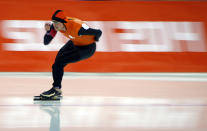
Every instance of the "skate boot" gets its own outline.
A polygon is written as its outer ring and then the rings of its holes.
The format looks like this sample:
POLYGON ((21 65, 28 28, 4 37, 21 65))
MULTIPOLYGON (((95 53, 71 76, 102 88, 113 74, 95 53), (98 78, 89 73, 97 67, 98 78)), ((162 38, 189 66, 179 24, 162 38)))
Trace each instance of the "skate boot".
POLYGON ((34 96, 34 100, 60 100, 62 98, 61 94, 62 96, 62 92, 61 89, 57 88, 53 88, 55 87, 51 88, 51 89, 40 94, 40 96, 34 96))
POLYGON ((51 88, 51 89, 40 94, 40 96, 45 97, 49 97, 47 98, 57 96, 59 97, 63 94, 62 93, 61 89, 57 88, 53 88, 55 87, 51 88))

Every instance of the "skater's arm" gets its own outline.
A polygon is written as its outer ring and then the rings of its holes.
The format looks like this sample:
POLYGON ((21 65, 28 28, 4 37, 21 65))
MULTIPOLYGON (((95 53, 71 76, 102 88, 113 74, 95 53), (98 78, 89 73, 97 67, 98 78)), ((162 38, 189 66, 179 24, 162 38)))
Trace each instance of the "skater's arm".
POLYGON ((98 41, 99 41, 100 36, 102 35, 102 31, 100 29, 96 29, 90 28, 85 24, 83 24, 78 33, 78 35, 94 35, 95 36, 95 40, 98 41))
POLYGON ((46 31, 47 31, 45 35, 44 36, 44 45, 48 45, 52 40, 55 36, 57 32, 54 28, 54 26, 52 25, 48 25, 48 23, 46 23, 45 26, 46 31), (49 26, 49 27, 48 28, 48 26, 49 26))

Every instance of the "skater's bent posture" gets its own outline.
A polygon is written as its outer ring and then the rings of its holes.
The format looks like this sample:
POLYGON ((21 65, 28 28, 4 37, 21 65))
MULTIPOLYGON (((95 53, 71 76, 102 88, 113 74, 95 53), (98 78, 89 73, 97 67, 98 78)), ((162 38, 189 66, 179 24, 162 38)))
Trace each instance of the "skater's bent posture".
POLYGON ((54 63, 52 67, 53 83, 53 85, 51 89, 40 94, 40 96, 49 98, 50 97, 59 96, 62 94, 61 87, 62 78, 64 73, 64 68, 67 64, 72 63, 73 63, 86 59, 90 57, 95 53, 96 47, 96 41, 99 41, 99 39, 102 33, 101 30, 91 28, 82 21, 76 18, 69 17, 65 16, 63 11, 61 10, 56 10, 52 17, 52 24, 48 23, 45 24, 45 30, 47 31, 44 37, 44 45, 48 45, 55 36, 57 32, 58 31, 70 39, 59 51, 57 55, 54 63))

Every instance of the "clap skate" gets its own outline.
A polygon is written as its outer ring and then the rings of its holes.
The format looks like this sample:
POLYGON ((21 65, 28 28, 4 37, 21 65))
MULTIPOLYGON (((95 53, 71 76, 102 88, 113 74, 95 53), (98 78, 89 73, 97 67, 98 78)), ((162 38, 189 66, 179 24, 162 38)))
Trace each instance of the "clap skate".
POLYGON ((62 91, 60 89, 56 88, 51 88, 51 89, 40 94, 40 96, 34 96, 34 100, 47 100, 45 101, 50 100, 60 100, 62 97, 62 91))

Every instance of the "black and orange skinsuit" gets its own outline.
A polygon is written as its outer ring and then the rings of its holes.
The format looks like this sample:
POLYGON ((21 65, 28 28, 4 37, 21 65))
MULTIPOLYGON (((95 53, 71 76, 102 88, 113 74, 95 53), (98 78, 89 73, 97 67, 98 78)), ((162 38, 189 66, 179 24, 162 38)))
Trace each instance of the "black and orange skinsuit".
MULTIPOLYGON (((61 88, 62 77, 63 77, 64 72, 64 68, 67 64, 72 63, 78 62, 78 61, 86 59, 90 57, 95 53, 96 47, 96 41, 99 41, 99 39, 102 34, 101 30, 89 28, 84 22, 76 18, 68 17, 65 16, 63 11, 62 10, 58 10, 53 14, 52 19, 54 21, 63 23, 66 29, 66 31, 60 31, 62 34, 70 39, 59 51, 57 55, 54 63, 52 67, 53 81, 54 79, 53 86, 53 87, 60 88, 61 88)), ((57 32, 54 27, 55 26, 51 25, 50 30, 46 32, 46 33, 44 37, 44 45, 48 45, 55 36, 57 32)))

